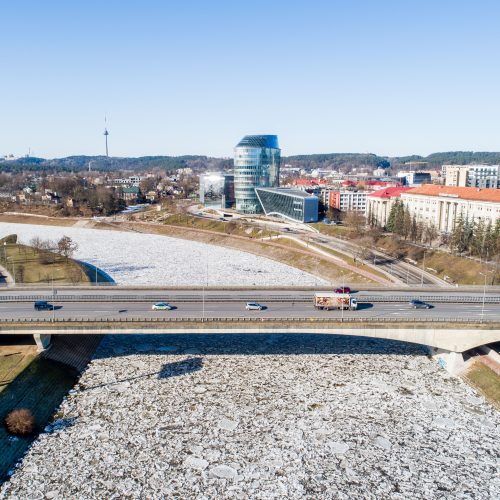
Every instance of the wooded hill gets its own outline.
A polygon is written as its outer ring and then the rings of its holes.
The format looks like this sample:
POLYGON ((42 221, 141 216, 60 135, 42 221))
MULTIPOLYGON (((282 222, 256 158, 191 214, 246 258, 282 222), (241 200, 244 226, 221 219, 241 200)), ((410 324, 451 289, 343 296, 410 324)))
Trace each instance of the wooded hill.
MULTIPOLYGON (((116 171, 120 170, 138 172, 159 169, 166 171, 171 171, 180 168, 191 168, 195 171, 214 170, 227 170, 233 167, 233 160, 194 155, 176 156, 150 156, 131 158, 80 155, 54 159, 48 159, 29 157, 8 161, 0 161, 0 171, 7 172, 75 172, 88 170, 90 162, 93 171, 116 171)), ((421 168, 437 168, 444 164, 469 164, 473 163, 500 164, 500 152, 451 151, 447 152, 434 153, 425 157, 417 155, 398 157, 384 157, 373 154, 351 153, 338 153, 295 155, 282 158, 282 163, 303 168, 316 169, 333 169, 348 172, 355 168, 376 167, 399 169, 409 162, 425 162, 421 168)))

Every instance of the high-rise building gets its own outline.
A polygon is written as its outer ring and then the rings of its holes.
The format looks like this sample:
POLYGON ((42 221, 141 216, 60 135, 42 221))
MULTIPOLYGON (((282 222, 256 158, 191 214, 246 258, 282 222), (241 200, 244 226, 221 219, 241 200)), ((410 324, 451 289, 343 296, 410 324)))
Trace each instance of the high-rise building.
POLYGON ((280 151, 278 144, 278 139, 276 135, 250 135, 243 138, 236 146, 234 150, 234 183, 236 210, 246 214, 262 213, 262 208, 256 195, 255 188, 262 187, 278 187, 279 183, 280 151))

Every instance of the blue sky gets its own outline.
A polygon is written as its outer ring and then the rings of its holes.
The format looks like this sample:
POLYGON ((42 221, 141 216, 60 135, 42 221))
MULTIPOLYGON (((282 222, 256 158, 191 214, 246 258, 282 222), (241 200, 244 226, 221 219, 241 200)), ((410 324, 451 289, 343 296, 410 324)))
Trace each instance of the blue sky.
POLYGON ((256 133, 278 133, 284 155, 319 152, 371 152, 383 155, 425 154, 450 150, 500 150, 500 31, 498 27, 500 4, 497 0, 441 0, 219 1, 89 0, 83 1, 0 1, 0 154, 25 154, 30 147, 36 156, 55 157, 77 154, 103 154, 104 115, 108 119, 110 154, 117 156, 203 154, 228 157, 242 135, 256 133))

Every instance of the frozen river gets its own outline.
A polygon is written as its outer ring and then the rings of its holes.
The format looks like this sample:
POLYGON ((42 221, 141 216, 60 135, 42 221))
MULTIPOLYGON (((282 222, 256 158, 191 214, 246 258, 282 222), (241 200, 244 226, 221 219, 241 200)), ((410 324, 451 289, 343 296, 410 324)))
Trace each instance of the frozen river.
POLYGON ((328 283, 319 278, 291 267, 263 257, 232 249, 158 235, 82 228, 10 223, 0 223, 0 237, 13 233, 17 234, 20 242, 27 243, 35 236, 56 241, 64 235, 71 237, 78 245, 78 249, 74 257, 94 265, 108 273, 118 284, 131 285, 151 284, 169 286, 198 285, 220 286, 224 285, 259 286, 291 286, 296 285, 311 286, 328 283))
POLYGON ((107 336, 76 390, 63 402, 57 422, 42 434, 1 494, 10 498, 96 498, 291 499, 498 499, 500 488, 498 479, 500 415, 460 379, 453 378, 426 357, 420 346, 384 341, 331 336, 297 335, 228 336, 107 336))

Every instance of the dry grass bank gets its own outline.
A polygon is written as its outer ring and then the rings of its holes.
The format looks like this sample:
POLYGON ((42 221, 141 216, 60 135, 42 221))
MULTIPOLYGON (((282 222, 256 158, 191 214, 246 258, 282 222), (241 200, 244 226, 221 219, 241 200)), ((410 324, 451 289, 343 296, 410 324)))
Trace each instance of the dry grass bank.
POLYGON ((484 364, 480 362, 475 362, 464 377, 468 382, 486 397, 496 408, 500 410, 500 377, 494 371, 484 364))

